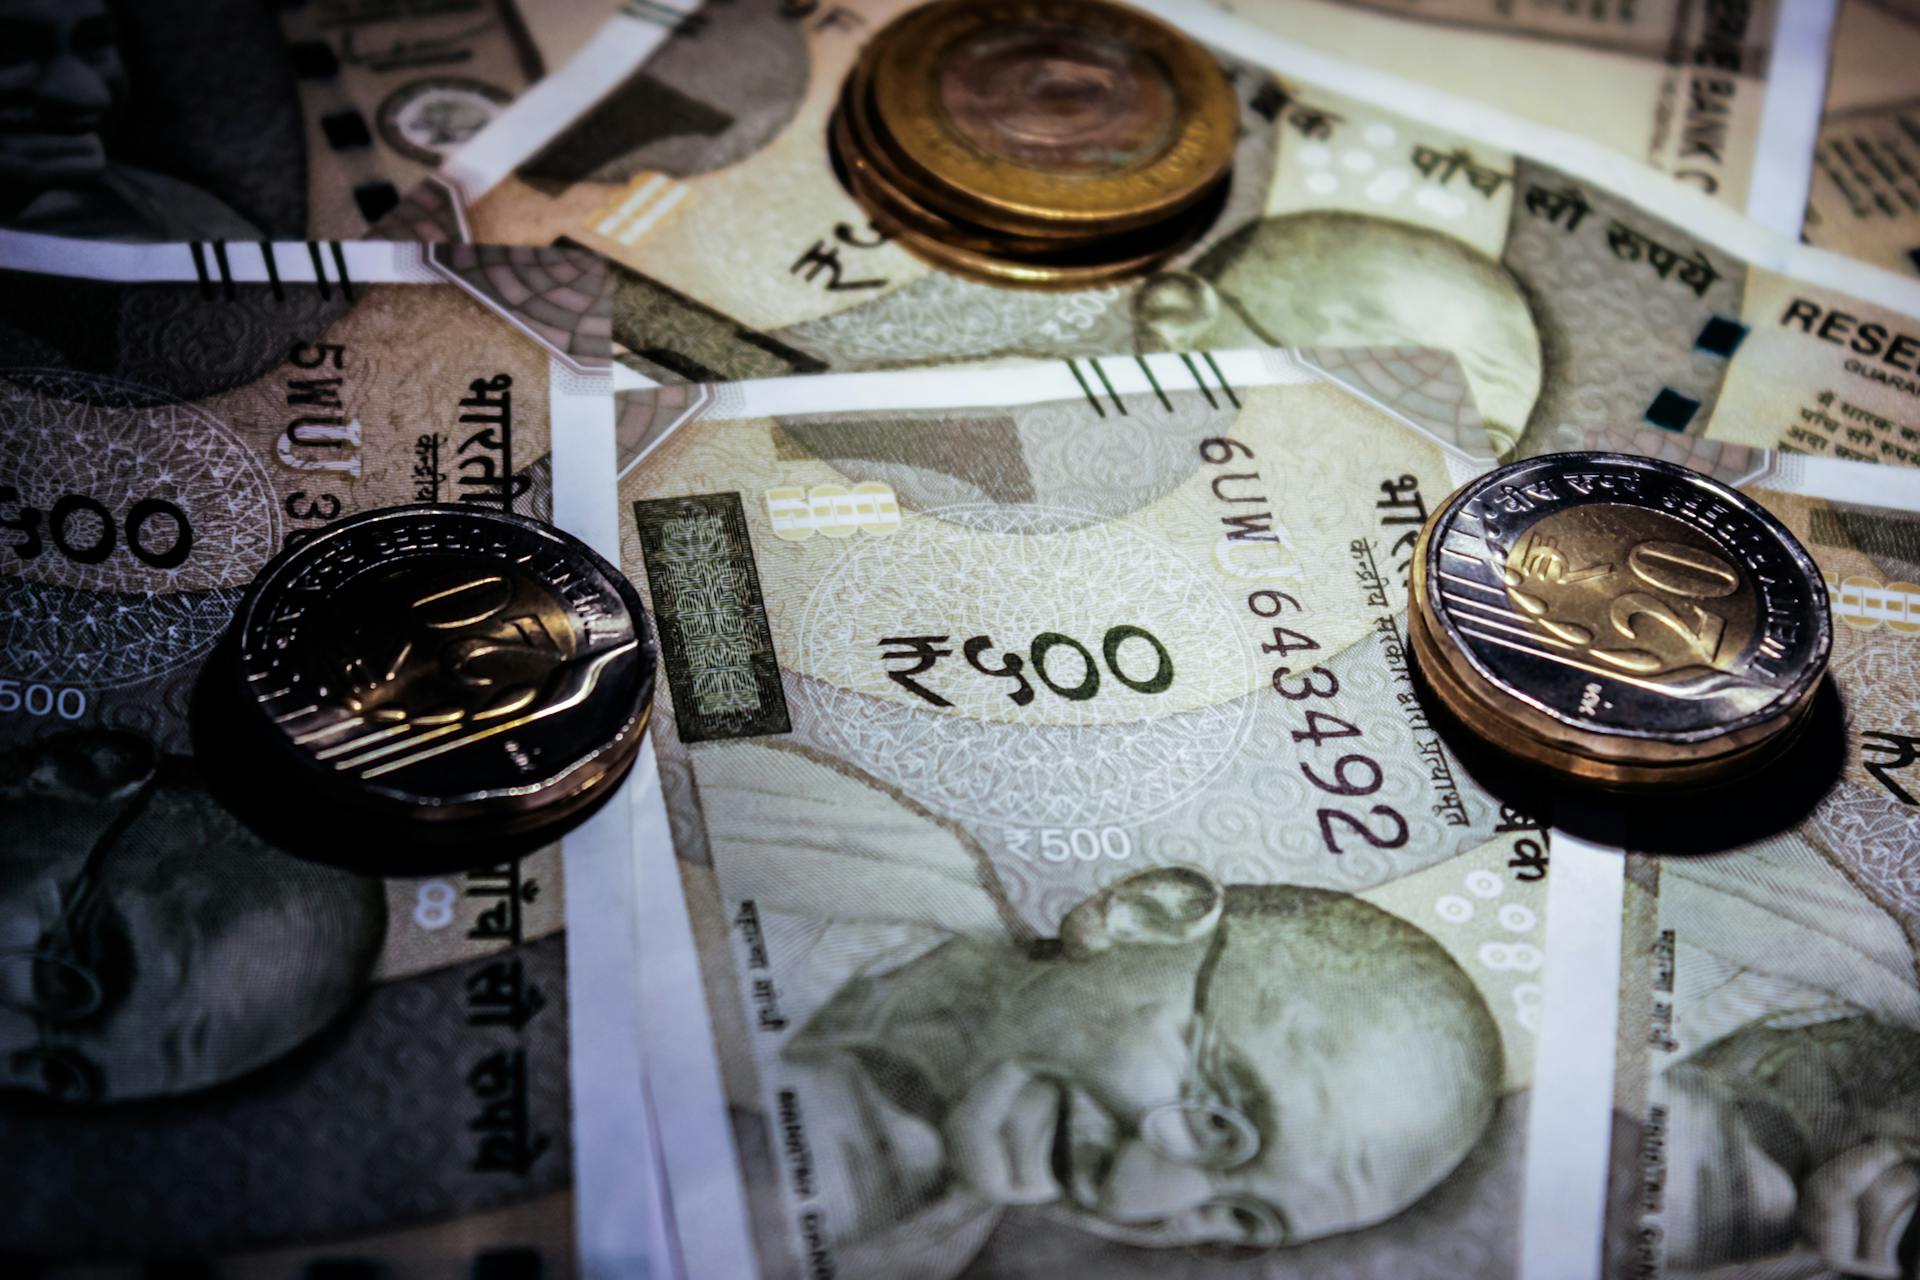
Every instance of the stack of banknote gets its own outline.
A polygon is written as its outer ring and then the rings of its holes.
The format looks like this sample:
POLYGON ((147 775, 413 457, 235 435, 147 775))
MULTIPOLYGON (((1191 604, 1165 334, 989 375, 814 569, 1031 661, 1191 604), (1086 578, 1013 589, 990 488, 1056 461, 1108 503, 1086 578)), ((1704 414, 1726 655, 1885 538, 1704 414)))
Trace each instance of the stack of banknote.
MULTIPOLYGON (((1136 7, 1205 51, 1234 116, 1230 156, 1192 171, 1164 252, 1088 279, 976 269, 837 164, 832 135, 865 49, 913 0, 351 0, 0 0, 0 1150, 0 1274, 323 1277, 1884 1277, 1920 1275, 1920 91, 1920 12, 1888 0, 1590 5, 1143 0, 1136 7), (414 875, 401 828, 325 850, 341 780, 263 793, 213 706, 232 693, 242 599, 276 557, 320 555, 359 514, 416 503, 579 538, 637 613, 659 673, 645 739, 621 789, 548 845, 414 875), (1830 656, 1786 752, 1747 782, 1608 801, 1517 768, 1444 722, 1407 635, 1417 537, 1454 492, 1503 464, 1574 449, 1653 457, 1711 477, 1803 548, 1831 606, 1830 656)), ((498 707, 492 663, 528 634, 502 615, 434 689, 498 707)), ((1025 0, 1006 20, 1059 31, 1066 64, 1129 68, 1111 30, 1075 46, 1074 5, 1025 0)), ((291 596, 323 636, 366 636, 351 601, 291 596)), ((419 655, 386 631, 348 674, 376 685, 419 655)), ((467 596, 435 596, 418 635, 468 626, 467 596)), ((527 754, 532 739, 502 733, 463 750, 527 754)))

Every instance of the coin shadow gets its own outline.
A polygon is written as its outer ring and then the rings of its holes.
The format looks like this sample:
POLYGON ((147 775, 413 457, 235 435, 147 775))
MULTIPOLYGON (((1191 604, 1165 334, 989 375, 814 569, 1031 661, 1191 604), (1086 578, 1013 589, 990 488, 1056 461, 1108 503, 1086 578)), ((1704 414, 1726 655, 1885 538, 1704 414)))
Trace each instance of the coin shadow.
POLYGON ((277 767, 281 759, 274 743, 267 740, 237 696, 236 649, 231 632, 207 659, 192 690, 188 721, 192 745, 209 790, 234 816, 274 846, 306 860, 383 877, 443 875, 495 866, 521 858, 553 843, 565 831, 587 820, 620 790, 617 777, 597 797, 550 826, 501 838, 471 826, 424 840, 390 823, 369 823, 341 813, 325 799, 302 786, 294 771, 277 767))
POLYGON ((1446 711, 1410 653, 1416 694, 1430 723, 1473 780, 1499 801, 1577 837, 1639 853, 1679 856, 1713 854, 1748 845, 1791 829, 1805 819, 1837 783, 1845 761, 1845 716, 1843 700, 1831 676, 1824 678, 1803 728, 1791 745, 1754 775, 1721 784, 1689 784, 1671 794, 1623 792, 1574 783, 1497 750, 1446 711))

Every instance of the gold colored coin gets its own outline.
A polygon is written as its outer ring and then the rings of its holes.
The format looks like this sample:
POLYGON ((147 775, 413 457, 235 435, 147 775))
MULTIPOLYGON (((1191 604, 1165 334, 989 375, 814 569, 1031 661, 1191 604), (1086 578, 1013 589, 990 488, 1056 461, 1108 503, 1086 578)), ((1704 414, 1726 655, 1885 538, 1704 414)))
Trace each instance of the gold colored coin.
POLYGON ((850 93, 830 123, 831 149, 845 183, 864 207, 883 214, 900 229, 992 256, 1031 256, 1102 243, 1099 237, 1018 236, 966 224, 938 212, 924 193, 889 164, 865 114, 856 104, 850 93))
MULTIPOLYGON (((972 221, 964 195, 914 163, 874 101, 874 69, 898 59, 919 28, 904 18, 877 35, 846 80, 830 126, 830 150, 842 180, 878 226, 909 251, 939 268, 989 283, 1046 289, 1085 288, 1148 272, 1194 243, 1212 222, 1228 191, 1224 169, 1192 197, 1154 212, 1151 221, 1071 219, 972 221)), ((950 96, 978 142, 1000 149, 992 164, 1004 170, 1024 160, 1050 164, 1059 172, 1041 179, 1070 184, 1077 169, 1088 168, 1087 156, 1058 150, 1065 138, 1097 135, 1134 151, 1155 130, 1147 121, 1168 121, 1173 100, 1149 86, 1144 95, 1126 90, 1066 105, 1067 115, 1114 112, 1106 126, 1086 117, 1049 135, 1016 113, 1009 126, 1020 138, 991 140, 993 85, 1018 98, 1015 89, 1002 82, 1010 73, 1003 49, 966 46, 959 51, 950 96)), ((1106 4, 1074 2, 1043 7, 1053 17, 1113 9, 1106 4)), ((1109 35, 1096 26, 1077 33, 1097 45, 1109 35)), ((1059 67, 1027 68, 1039 77, 1066 73, 1059 67)), ((1055 45, 1066 38, 1050 27, 1055 45)), ((1138 16, 1116 9, 1129 22, 1138 16)), ((1045 97, 1045 85, 1029 86, 1045 97)))
POLYGON ((1808 723, 1831 646, 1831 622, 1823 586, 1810 558, 1782 525, 1750 499, 1695 472, 1656 460, 1608 454, 1561 454, 1526 460, 1491 473, 1451 496, 1424 528, 1414 553, 1408 639, 1435 697, 1471 732, 1525 763, 1586 782, 1624 789, 1725 782, 1754 772, 1785 749, 1808 723))
POLYGON ((1238 124, 1237 101, 1213 58, 1191 39, 1148 16, 1102 0, 937 0, 898 19, 873 40, 856 75, 865 87, 880 149, 922 201, 960 221, 1017 236, 1060 234, 1108 235, 1149 227, 1175 217, 1212 194, 1231 165, 1238 124))
POLYGON ((1211 222, 1217 206, 1211 201, 1167 227, 1155 227, 1146 233, 1091 241, 1000 236, 955 221, 917 202, 857 145, 852 112, 845 112, 833 122, 833 145, 848 187, 879 227, 912 253, 935 266, 980 281, 1031 288, 1063 290, 1092 287, 1146 273, 1191 245, 1211 222))
POLYGON ((938 223, 941 238, 970 241, 973 247, 989 253, 1042 253, 1075 247, 1102 244, 1127 233, 1101 225, 1044 221, 1015 228, 974 224, 954 213, 952 192, 914 169, 876 113, 872 99, 872 69, 876 51, 884 52, 883 42, 876 40, 847 76, 830 128, 831 146, 844 163, 855 160, 872 171, 866 177, 926 221, 938 223))
POLYGON ((848 186, 867 209, 875 224, 911 253, 934 266, 982 282, 1041 289, 1069 290, 1094 287, 1148 273, 1192 244, 1211 220, 1211 211, 1156 243, 1130 248, 1117 257, 1111 245, 1087 250, 1029 254, 1014 253, 975 234, 957 235, 938 229, 939 216, 911 208, 897 192, 888 192, 868 168, 855 164, 847 169, 848 186))

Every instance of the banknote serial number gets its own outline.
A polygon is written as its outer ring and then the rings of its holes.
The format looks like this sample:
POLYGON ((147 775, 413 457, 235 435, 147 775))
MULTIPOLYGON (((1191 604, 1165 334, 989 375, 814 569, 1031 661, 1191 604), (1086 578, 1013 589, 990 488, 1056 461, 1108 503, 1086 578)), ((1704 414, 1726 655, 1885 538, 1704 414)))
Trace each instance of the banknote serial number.
MULTIPOLYGON (((276 442, 275 456, 282 470, 310 477, 316 488, 342 477, 357 481, 362 473, 362 425, 342 400, 349 349, 341 344, 296 342, 289 349, 288 360, 295 371, 284 380, 287 423, 276 442)), ((317 534, 342 514, 343 503, 337 493, 299 488, 286 495, 281 508, 293 524, 284 534, 283 547, 290 548, 317 534)), ((437 484, 427 501, 438 495, 437 484)))
MULTIPOLYGON (((1308 782, 1329 796, 1358 800, 1380 791, 1386 775, 1379 761, 1346 739, 1363 739, 1363 728, 1338 714, 1340 685, 1337 673, 1319 663, 1298 670, 1303 660, 1291 656, 1321 649, 1315 638, 1287 623, 1299 623, 1307 613, 1295 594, 1262 586, 1248 592, 1245 606, 1261 627, 1260 653, 1278 658, 1269 680, 1274 693, 1295 707, 1304 726, 1290 730, 1295 745, 1305 744, 1312 754, 1296 762, 1308 782)), ((1215 497, 1229 508, 1249 504, 1267 509, 1222 515, 1226 544, 1292 544, 1264 492, 1254 449, 1228 437, 1212 437, 1199 442, 1200 458, 1209 465, 1242 469, 1218 474, 1211 488, 1215 497)), ((1405 817, 1389 803, 1375 803, 1358 815, 1348 807, 1330 804, 1316 809, 1319 831, 1328 852, 1339 856, 1348 850, 1342 841, 1357 838, 1374 848, 1391 849, 1406 845, 1411 834, 1405 817)), ((1298 577, 1298 562, 1276 561, 1273 577, 1298 577)))
POLYGON ((119 551, 156 570, 171 570, 185 563, 194 543, 194 530, 184 510, 165 498, 147 497, 136 501, 119 513, 87 494, 63 493, 45 510, 22 501, 15 486, 0 484, 0 528, 19 535, 7 543, 18 561, 35 560, 51 548, 74 564, 99 565, 119 551))

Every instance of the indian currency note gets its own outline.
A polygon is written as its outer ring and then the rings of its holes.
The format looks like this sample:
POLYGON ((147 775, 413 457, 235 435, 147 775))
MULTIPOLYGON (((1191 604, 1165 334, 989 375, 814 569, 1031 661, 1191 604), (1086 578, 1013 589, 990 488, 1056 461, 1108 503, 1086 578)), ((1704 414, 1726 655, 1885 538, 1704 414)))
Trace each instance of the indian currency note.
POLYGON ((549 249, 423 251, 408 245, 116 246, 16 236, 0 239, 0 856, 0 1122, 5 1252, 44 1266, 195 1257, 234 1275, 287 1275, 334 1263, 414 1275, 565 1274, 576 1261, 569 1078, 568 885, 557 846, 468 874, 381 880, 294 857, 239 817, 210 762, 202 679, 246 584, 270 557, 335 520, 372 507, 435 500, 548 512, 551 432, 609 410, 602 271, 589 255, 549 249))
POLYGON ((1581 1192, 1558 1210, 1577 1224, 1561 1237, 1566 1275, 1717 1277, 1905 1276, 1915 1274, 1916 1132, 1920 1132, 1920 967, 1912 864, 1920 818, 1920 489, 1909 474, 1833 461, 1603 435, 1590 444, 1663 454, 1735 484, 1782 519, 1814 556, 1833 603, 1835 639, 1829 687, 1804 744, 1760 794, 1703 798, 1687 835, 1623 808, 1616 849, 1555 844, 1556 877, 1582 867, 1598 886, 1586 913, 1562 913, 1549 940, 1549 968, 1583 1018, 1541 1041, 1540 1074, 1565 1073, 1582 1081, 1568 1109, 1594 1115, 1611 1105, 1612 1126, 1577 1125, 1558 1153, 1581 1192), (1612 945, 1613 964, 1567 963, 1593 942, 1612 945))
MULTIPOLYGON (((1473 1, 1362 3, 1352 0, 1218 0, 1220 6, 1277 36, 1502 109, 1513 115, 1586 138, 1647 164, 1763 220, 1775 186, 1805 186, 1804 160, 1796 146, 1778 146, 1779 134, 1802 139, 1816 121, 1832 4, 1697 5, 1676 0, 1650 4, 1490 5, 1473 1), (1799 169, 1798 174, 1765 172, 1781 164, 1799 169)), ((1798 232, 1800 211, 1789 198, 1779 205, 1790 221, 1780 230, 1798 232)))
POLYGON ((631 860, 643 885, 649 1078, 680 1103, 660 1124, 680 1243, 691 1275, 945 1276, 1010 1274, 1510 1275, 1517 1257, 1521 1162, 1546 923, 1547 835, 1530 816, 1497 805, 1457 765, 1419 709, 1402 644, 1407 560, 1426 509, 1493 456, 1462 373, 1442 352, 1233 353, 1072 361, 1012 370, 926 370, 648 388, 623 395, 616 444, 622 566, 651 602, 665 673, 655 717, 656 776, 636 777, 631 860))
POLYGON ((618 265, 614 332, 636 367, 659 379, 706 381, 826 370, 1246 346, 1425 346, 1456 354, 1501 452, 1567 448, 1587 428, 1641 421, 1674 433, 1782 446, 1796 427, 1812 433, 1797 448, 1844 448, 1890 462, 1914 464, 1920 289, 1785 241, 1613 154, 1438 95, 1386 102, 1334 87, 1380 88, 1365 72, 1299 51, 1223 13, 1182 10, 1191 30, 1223 53, 1243 105, 1232 192, 1214 230, 1169 269, 1136 282, 1071 293, 1023 292, 963 281, 919 261, 874 231, 831 171, 824 132, 841 81, 866 36, 905 7, 904 0, 862 0, 805 14, 771 0, 743 0, 692 15, 658 45, 639 23, 607 32, 577 74, 557 77, 539 112, 513 107, 388 221, 395 235, 541 243, 561 239, 596 249, 618 265), (1867 416, 1847 418, 1815 401, 1826 392, 1867 416))
POLYGON ((1842 0, 1833 45, 1833 57, 1814 162, 1804 234, 1812 243, 1912 277, 1920 274, 1920 87, 1913 69, 1920 64, 1920 9, 1892 0, 1842 0))
POLYGON ((611 0, 531 4, 516 0, 325 0, 277 7, 227 0, 110 5, 106 0, 0 0, 0 228, 115 240, 314 239, 355 237, 389 211, 404 192, 554 65, 572 55, 613 7, 611 0))

